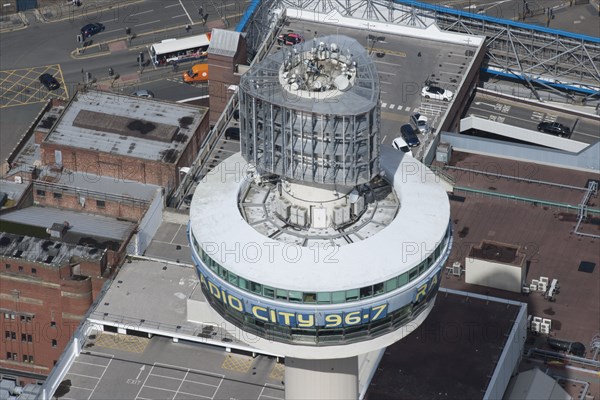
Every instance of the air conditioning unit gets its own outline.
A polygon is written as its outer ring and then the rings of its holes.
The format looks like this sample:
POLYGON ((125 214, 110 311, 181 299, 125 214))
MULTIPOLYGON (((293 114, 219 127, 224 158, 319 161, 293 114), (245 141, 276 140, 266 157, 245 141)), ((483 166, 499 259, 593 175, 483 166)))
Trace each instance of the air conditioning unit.
POLYGON ((547 282, 541 281, 539 282, 538 283, 538 291, 545 292, 546 292, 547 288, 547 282))
POLYGON ((542 323, 541 325, 540 323, 540 333, 548 335, 550 332, 550 326, 551 325, 542 323))
POLYGON ((530 329, 531 327, 532 319, 532 315, 528 315, 527 320, 527 328, 530 329))
POLYGON ((522 289, 522 293, 530 294, 529 293, 531 292, 531 288, 527 286, 523 286, 522 289))
POLYGON ((549 279, 550 278, 541 276, 539 280, 540 282, 544 282, 547 286, 549 282, 549 279))
POLYGON ((531 292, 533 292, 537 291, 537 284, 532 284, 534 283, 530 284, 529 288, 531 292))
POLYGON ((542 324, 546 324, 550 327, 548 328, 551 329, 551 321, 552 323, 551 319, 544 319, 546 318, 542 319, 542 324))
POLYGON ((457 261, 453 263, 452 268, 452 273, 455 277, 456 276, 460 277, 462 273, 461 263, 457 261))
POLYGON ((532 321, 531 326, 531 331, 534 332, 540 332, 540 323, 536 321, 532 321))
POLYGON ((537 322, 541 324, 542 322, 542 318, 540 317, 534 316, 533 318, 533 322, 537 322))

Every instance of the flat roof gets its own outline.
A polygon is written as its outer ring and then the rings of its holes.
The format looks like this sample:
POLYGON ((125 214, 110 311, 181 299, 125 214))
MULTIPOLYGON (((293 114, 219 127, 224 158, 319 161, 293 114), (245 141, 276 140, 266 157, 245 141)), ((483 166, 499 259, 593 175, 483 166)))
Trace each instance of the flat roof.
POLYGON ((208 319, 201 323, 188 321, 187 300, 191 298, 203 302, 204 297, 199 287, 199 282, 195 267, 176 263, 140 258, 130 258, 121 268, 118 275, 113 281, 102 300, 90 314, 88 319, 109 324, 118 323, 129 325, 135 325, 138 329, 157 330, 165 332, 175 332, 192 336, 205 343, 223 342, 224 337, 228 343, 243 343, 208 319), (210 327, 208 337, 202 334, 207 332, 206 326, 210 327), (135 296, 136 301, 132 301, 131 296, 135 296))
POLYGON ((400 200, 400 208, 395 219, 379 232, 365 240, 339 247, 323 243, 317 243, 309 248, 278 241, 261 234, 243 219, 238 208, 238 194, 247 169, 245 161, 239 153, 227 158, 205 177, 197 186, 190 208, 190 228, 199 243, 210 256, 230 271, 241 277, 274 287, 302 291, 333 291, 353 289, 384 281, 411 269, 428 257, 445 237, 450 217, 448 199, 443 187, 431 171, 418 161, 390 148, 381 147, 381 167, 400 200))
POLYGON ((77 92, 66 107, 58 121, 43 142, 112 154, 168 163, 176 163, 207 113, 207 108, 106 92, 91 90, 84 92, 77 92))
POLYGON ((365 398, 382 400, 411 399, 475 399, 482 398, 520 309, 520 305, 473 297, 466 293, 462 295, 446 293, 442 289, 438 294, 432 311, 424 322, 413 332, 403 339, 387 348, 372 380, 365 398))
POLYGON ((53 267, 59 267, 77 260, 86 260, 99 261, 103 256, 106 250, 100 251, 94 247, 90 247, 65 243, 59 240, 51 240, 27 236, 18 235, 5 232, 0 232, 0 256, 30 262, 41 263, 53 267))
POLYGON ((163 191, 160 186, 115 178, 107 176, 99 176, 85 172, 69 171, 63 171, 56 174, 49 169, 45 168, 40 174, 38 180, 71 188, 85 190, 100 196, 113 195, 149 202, 157 195, 157 191, 163 191))
MULTIPOLYGON (((446 266, 459 261, 463 266, 470 246, 488 240, 520 246, 525 257, 526 283, 546 277, 551 281, 557 278, 560 290, 552 303, 539 292, 529 294, 515 293, 483 286, 468 284, 456 277, 442 279, 441 286, 500 297, 528 303, 528 314, 552 320, 552 335, 558 339, 581 342, 587 345, 600 326, 600 268, 596 268, 590 273, 578 271, 580 262, 585 260, 600 266, 600 254, 598 250, 598 238, 579 236, 573 232, 577 219, 577 207, 570 212, 559 204, 578 205, 584 197, 586 184, 591 179, 600 179, 599 173, 580 171, 537 164, 527 161, 518 161, 454 151, 450 163, 451 167, 468 168, 460 170, 449 168, 444 170, 456 179, 456 186, 450 201, 454 233, 454 244, 446 266), (518 198, 529 198, 556 202, 556 206, 526 202, 518 198), (459 190, 458 187, 486 191, 486 195, 459 190), (510 179, 486 175, 491 171, 516 178, 510 179)), ((589 234, 598 235, 599 215, 590 212, 582 223, 579 231, 589 234)), ((588 207, 599 209, 599 196, 591 196, 588 207)))
POLYGON ((138 224, 132 222, 119 220, 105 216, 49 207, 32 206, 0 215, 0 221, 6 221, 43 228, 45 229, 50 227, 55 223, 62 223, 66 221, 71 226, 61 241, 72 243, 78 243, 92 245, 97 245, 103 247, 108 246, 114 249, 115 245, 118 249, 120 243, 129 237, 138 224))

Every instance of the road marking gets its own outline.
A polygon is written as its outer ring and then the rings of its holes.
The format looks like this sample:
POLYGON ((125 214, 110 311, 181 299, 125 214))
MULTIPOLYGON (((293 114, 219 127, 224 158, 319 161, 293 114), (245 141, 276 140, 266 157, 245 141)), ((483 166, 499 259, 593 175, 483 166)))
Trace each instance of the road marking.
POLYGON ((168 8, 176 6, 177 6, 181 5, 177 3, 173 4, 163 7, 165 8, 168 8))
POLYGON ((205 96, 201 96, 184 99, 176 101, 178 103, 185 103, 185 102, 197 100, 202 99, 209 98, 209 95, 203 95, 205 96))
POLYGON ((383 108, 385 108, 387 105, 387 103, 382 103, 381 106, 383 108))
POLYGON ((183 4, 181 0, 179 0, 179 1, 181 5, 181 6, 185 12, 190 22, 190 24, 193 24, 194 23, 186 9, 183 4))
POLYGON ((377 63, 393 66, 397 67, 398 65, 398 63, 394 63, 386 62, 382 61, 374 60, 375 63, 377 63))
POLYGON ((395 108, 395 104, 391 104, 389 107, 389 108, 394 109, 395 108))
POLYGON ((186 15, 187 14, 183 14, 179 15, 171 17, 172 19, 175 18, 185 17, 186 15))
POLYGON ((103 32, 105 33, 110 33, 114 32, 121 31, 124 29, 122 28, 113 30, 107 31, 103 32))
POLYGON ((160 20, 155 20, 157 21, 153 21, 140 24, 136 25, 133 26, 135 27, 143 26, 145 25, 157 23, 162 21, 160 20))
POLYGON ((68 88, 68 87, 65 82, 60 64, 58 64, 58 72, 59 72, 65 93, 66 100, 67 99, 69 99, 68 88))
POLYGON ((133 16, 140 15, 151 12, 155 11, 153 9, 151 10, 147 10, 142 12, 131 14, 128 16, 133 16))

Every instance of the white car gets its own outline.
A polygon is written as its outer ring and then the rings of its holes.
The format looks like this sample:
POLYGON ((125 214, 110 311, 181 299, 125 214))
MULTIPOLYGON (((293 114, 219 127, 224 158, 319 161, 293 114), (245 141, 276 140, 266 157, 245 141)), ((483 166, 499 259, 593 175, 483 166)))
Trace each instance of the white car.
POLYGON ((454 94, 450 90, 444 89, 440 87, 435 86, 431 86, 427 85, 422 90, 422 95, 426 98, 430 98, 438 100, 449 101, 452 99, 454 94))
POLYGON ((421 113, 416 113, 412 115, 413 124, 414 123, 415 124, 420 134, 427 134, 429 133, 431 129, 426 116, 419 114, 421 113))
POLYGON ((392 145, 395 149, 403 152, 412 157, 413 157, 413 155, 412 151, 405 141, 402 137, 397 137, 397 138, 393 140, 392 145))

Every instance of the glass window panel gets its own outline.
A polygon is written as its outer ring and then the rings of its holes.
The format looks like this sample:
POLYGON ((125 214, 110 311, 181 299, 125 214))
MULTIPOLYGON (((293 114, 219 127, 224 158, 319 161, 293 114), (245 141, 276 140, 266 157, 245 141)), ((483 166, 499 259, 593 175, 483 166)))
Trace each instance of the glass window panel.
POLYGON ((221 266, 219 266, 219 275, 226 280, 227 278, 227 273, 228 271, 221 266))
POLYGON ((248 289, 248 284, 247 280, 241 277, 238 277, 239 284, 238 284, 240 288, 244 289, 248 289))
POLYGON ((331 303, 331 292, 318 292, 317 295, 317 302, 320 303, 324 304, 325 303, 331 303))
POLYGON ((289 291, 289 301, 292 302, 298 302, 298 303, 302 302, 302 292, 296 291, 289 291))
POLYGON ((287 290, 277 289, 276 292, 276 298, 278 299, 287 300, 288 298, 288 294, 287 290))
POLYGON ((306 303, 315 303, 316 301, 316 293, 312 292, 307 292, 303 293, 303 302, 306 303))
POLYGON ((238 279, 237 275, 234 274, 230 272, 228 272, 228 281, 234 285, 238 286, 238 279))
POLYGON ((418 267, 416 267, 411 270, 410 269, 409 276, 409 280, 411 281, 415 279, 418 275, 418 267))
POLYGON ((250 290, 255 293, 259 293, 259 295, 262 291, 262 285, 258 283, 250 281, 250 290))
POLYGON ((395 290, 398 286, 397 279, 397 277, 395 277, 385 282, 385 291, 388 292, 395 290))
POLYGON ((346 295, 345 291, 339 291, 337 292, 333 292, 332 295, 332 302, 335 303, 344 303, 346 300, 346 295))
POLYGON ((379 294, 384 293, 384 286, 383 282, 374 285, 373 290, 375 295, 379 294))
POLYGON ((408 273, 404 273, 398 277, 398 287, 401 287, 407 283, 408 283, 408 273))
POLYGON ((265 286, 263 286, 263 296, 270 298, 274 298, 275 292, 276 291, 272 288, 265 286))
POLYGON ((419 275, 420 275, 425 272, 426 269, 429 264, 427 261, 423 261, 419 266, 419 275))
POLYGON ((353 301, 358 299, 359 297, 359 289, 354 289, 346 291, 346 301, 353 301))
POLYGON ((368 286, 366 287, 362 287, 360 290, 360 298, 367 298, 372 296, 373 292, 373 288, 372 286, 368 286))

